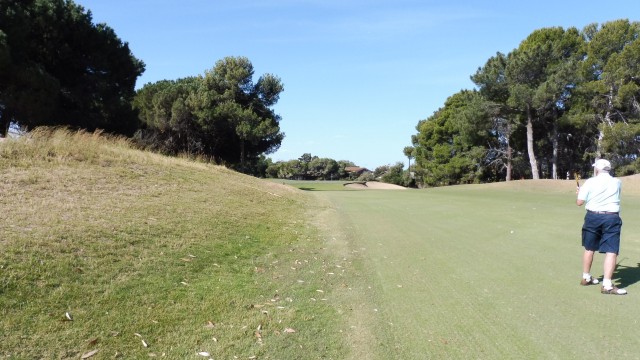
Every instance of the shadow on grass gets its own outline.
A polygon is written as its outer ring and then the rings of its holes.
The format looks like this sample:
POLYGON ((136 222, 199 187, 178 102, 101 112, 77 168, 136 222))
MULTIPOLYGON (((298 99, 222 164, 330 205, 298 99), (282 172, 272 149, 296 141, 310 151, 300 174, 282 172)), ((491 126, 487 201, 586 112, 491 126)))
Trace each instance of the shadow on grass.
POLYGON ((637 266, 631 266, 617 265, 616 269, 614 273, 614 278, 618 278, 620 283, 620 287, 627 287, 636 283, 640 281, 640 263, 638 263, 637 266))
POLYGON ((306 187, 296 187, 299 189, 305 191, 321 191, 325 192, 330 191, 330 192, 341 191, 352 191, 348 189, 344 189, 325 188, 306 187))

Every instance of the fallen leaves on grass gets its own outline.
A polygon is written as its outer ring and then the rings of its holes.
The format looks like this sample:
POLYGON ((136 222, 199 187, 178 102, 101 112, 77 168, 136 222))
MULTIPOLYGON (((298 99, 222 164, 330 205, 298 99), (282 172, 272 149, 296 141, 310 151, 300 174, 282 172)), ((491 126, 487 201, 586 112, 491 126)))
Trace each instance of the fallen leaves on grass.
POLYGON ((204 327, 208 329, 212 329, 215 328, 215 323, 214 323, 210 321, 208 321, 206 325, 204 327))
POLYGON ((98 353, 98 349, 94 349, 96 350, 92 350, 81 355, 80 359, 87 359, 98 353))
POLYGON ((98 353, 98 351, 100 350, 97 349, 93 350, 83 354, 81 357, 81 359, 86 359, 91 357, 98 353))
POLYGON ((262 335, 261 333, 262 327, 261 323, 257 328, 255 332, 254 333, 255 337, 256 337, 259 344, 262 344, 262 335))
POLYGON ((187 262, 191 262, 195 257, 196 259, 196 256, 189 254, 190 255, 186 255, 188 256, 180 259, 181 260, 187 262))
POLYGON ((143 346, 144 347, 146 348, 150 346, 149 345, 142 337, 143 336, 138 333, 134 333, 134 335, 140 338, 143 346))

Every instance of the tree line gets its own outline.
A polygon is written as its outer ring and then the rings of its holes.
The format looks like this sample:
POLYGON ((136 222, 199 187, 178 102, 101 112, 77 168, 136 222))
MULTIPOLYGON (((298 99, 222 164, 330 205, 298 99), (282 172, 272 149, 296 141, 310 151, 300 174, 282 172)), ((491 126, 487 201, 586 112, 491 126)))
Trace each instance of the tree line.
POLYGON ((202 75, 147 84, 140 91, 135 90, 136 79, 145 71, 145 64, 132 54, 127 43, 122 41, 107 24, 93 24, 91 12, 70 0, 0 0, 0 136, 6 136, 11 125, 27 130, 40 126, 63 126, 91 131, 98 130, 134 138, 142 146, 170 155, 183 154, 193 155, 249 173, 264 171, 266 165, 264 155, 277 150, 284 137, 279 126, 280 117, 272 110, 284 88, 280 78, 271 74, 262 75, 255 81, 252 63, 246 57, 228 57, 216 62, 214 67, 202 75))
MULTIPOLYGON (((136 92, 135 83, 146 67, 108 25, 92 23, 92 13, 70 0, 0 0, 0 135, 6 136, 11 124, 27 130, 39 126, 64 126, 92 131, 97 129, 134 138, 140 145, 169 155, 182 154, 194 155, 258 176, 286 177, 343 178, 345 165, 330 159, 293 160, 275 163, 264 156, 277 150, 285 136, 279 125, 281 118, 272 110, 285 86, 274 74, 260 75, 256 81, 252 63, 246 57, 225 57, 203 74, 146 84, 136 92)), ((588 174, 594 158, 606 157, 613 162, 617 175, 640 173, 640 39, 640 23, 617 19, 600 25, 592 23, 583 29, 554 27, 536 30, 508 54, 496 53, 470 77, 477 88, 452 94, 432 116, 418 122, 411 146, 403 149, 411 165, 394 183, 435 186, 529 178, 561 178, 588 174)), ((392 174, 397 170, 397 164, 388 167, 392 174)))
POLYGON ((347 160, 336 160, 329 158, 322 158, 306 153, 296 159, 274 162, 268 159, 264 173, 265 177, 281 179, 306 180, 336 180, 359 181, 379 181, 404 186, 413 186, 412 181, 408 178, 408 174, 404 169, 404 164, 400 162, 393 165, 383 165, 371 170, 357 166, 354 162, 347 160))
POLYGON ((554 27, 535 30, 509 54, 496 53, 470 77, 477 89, 463 90, 449 97, 442 108, 416 126, 417 134, 412 136, 412 146, 405 148, 405 155, 416 160, 412 169, 423 186, 439 186, 457 184, 500 181, 525 178, 564 178, 590 174, 593 160, 603 157, 612 160, 617 176, 640 173, 640 23, 618 20, 600 24, 590 24, 583 29, 554 27))

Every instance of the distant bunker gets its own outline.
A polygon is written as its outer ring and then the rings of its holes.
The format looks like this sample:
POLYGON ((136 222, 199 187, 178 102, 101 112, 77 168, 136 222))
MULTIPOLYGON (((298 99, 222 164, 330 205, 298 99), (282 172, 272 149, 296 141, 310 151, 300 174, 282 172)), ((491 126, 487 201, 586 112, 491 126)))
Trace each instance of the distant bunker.
POLYGON ((352 182, 344 183, 343 185, 348 188, 356 189, 369 190, 406 190, 407 188, 398 185, 385 183, 374 181, 362 181, 358 182, 352 182))

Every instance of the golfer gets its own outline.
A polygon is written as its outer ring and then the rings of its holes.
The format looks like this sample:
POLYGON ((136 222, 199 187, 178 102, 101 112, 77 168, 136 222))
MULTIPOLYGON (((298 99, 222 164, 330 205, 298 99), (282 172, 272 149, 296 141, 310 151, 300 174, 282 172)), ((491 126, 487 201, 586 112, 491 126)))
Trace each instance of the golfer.
POLYGON ((604 159, 598 159, 593 165, 595 172, 595 176, 587 180, 582 186, 578 187, 576 205, 581 206, 585 203, 586 213, 582 230, 582 244, 584 248, 583 261, 583 278, 580 285, 593 285, 599 283, 598 279, 591 276, 590 272, 595 251, 605 253, 604 266, 604 276, 601 289, 601 294, 622 295, 628 294, 626 290, 617 288, 612 282, 612 278, 616 265, 619 250, 622 221, 619 215, 620 207, 621 181, 609 175, 611 168, 610 162, 604 159))

